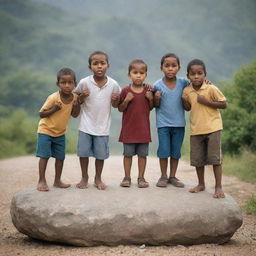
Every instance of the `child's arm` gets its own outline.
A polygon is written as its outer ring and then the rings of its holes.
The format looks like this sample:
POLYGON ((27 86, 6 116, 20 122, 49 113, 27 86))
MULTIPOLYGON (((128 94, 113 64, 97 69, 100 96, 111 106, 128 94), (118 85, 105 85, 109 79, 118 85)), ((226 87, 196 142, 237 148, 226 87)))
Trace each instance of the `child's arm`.
POLYGON ((81 94, 78 94, 78 99, 77 100, 79 104, 82 104, 84 102, 85 98, 89 96, 90 94, 90 90, 87 88, 85 88, 81 94))
POLYGON ((125 111, 128 106, 129 102, 132 101, 132 100, 134 97, 132 93, 130 92, 128 92, 125 98, 121 104, 119 104, 118 109, 121 113, 122 112, 125 111))
POLYGON ((72 117, 76 118, 79 114, 80 112, 80 103, 78 101, 78 96, 77 99, 74 101, 71 113, 72 117))
POLYGON ((111 99, 111 101, 112 107, 117 108, 119 106, 120 98, 120 94, 118 93, 113 93, 111 99))
POLYGON ((183 107, 186 111, 190 111, 191 109, 191 105, 188 100, 188 94, 183 91, 182 98, 183 107))
POLYGON ((154 94, 153 101, 154 107, 159 107, 160 105, 160 101, 162 92, 160 91, 156 91, 154 94))
POLYGON ((151 110, 152 110, 154 106, 153 95, 152 91, 147 91, 145 95, 145 96, 149 102, 150 111, 151 110))
POLYGON ((228 106, 227 105, 226 101, 209 101, 207 98, 202 95, 199 95, 198 93, 197 98, 197 102, 201 104, 205 105, 212 108, 219 109, 224 109, 228 106))
POLYGON ((40 111, 39 114, 40 118, 44 118, 49 116, 56 112, 57 111, 59 111, 60 110, 62 106, 61 107, 62 103, 60 102, 58 102, 54 104, 53 107, 49 108, 51 109, 40 111))

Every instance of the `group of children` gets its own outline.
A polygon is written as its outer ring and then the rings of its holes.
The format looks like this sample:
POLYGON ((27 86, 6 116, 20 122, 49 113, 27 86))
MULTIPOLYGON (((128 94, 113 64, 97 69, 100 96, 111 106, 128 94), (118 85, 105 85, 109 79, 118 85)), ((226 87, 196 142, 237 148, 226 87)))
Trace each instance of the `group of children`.
POLYGON ((81 180, 76 186, 81 189, 85 189, 88 184, 88 171, 89 157, 95 157, 95 176, 94 185, 101 190, 107 189, 101 178, 105 158, 109 158, 109 134, 111 119, 111 105, 122 113, 122 126, 119 141, 123 143, 123 165, 125 174, 120 187, 131 187, 131 173, 132 159, 134 155, 138 155, 138 188, 145 188, 150 185, 144 178, 149 143, 151 139, 149 114, 152 109, 156 107, 156 122, 159 143, 157 153, 159 160, 161 176, 155 186, 166 187, 169 183, 177 187, 184 187, 184 185, 176 176, 185 130, 185 110, 190 112, 190 128, 191 165, 195 166, 198 178, 198 185, 190 190, 193 194, 205 190, 204 173, 205 165, 212 165, 216 182, 213 198, 224 198, 221 182, 222 173, 221 160, 221 148, 220 133, 223 128, 219 109, 226 109, 226 99, 219 89, 206 80, 206 67, 202 60, 194 59, 187 66, 187 79, 176 77, 180 67, 180 60, 175 54, 171 53, 164 55, 161 60, 161 70, 165 76, 154 83, 153 87, 144 83, 147 76, 147 65, 143 60, 137 59, 130 62, 128 69, 128 77, 132 80, 130 84, 121 89, 117 82, 105 74, 109 66, 108 54, 97 50, 89 56, 89 68, 93 74, 83 79, 76 85, 76 77, 74 72, 68 68, 61 69, 57 75, 57 85, 60 90, 49 96, 39 112, 41 118, 38 129, 38 137, 37 156, 40 157, 39 164, 39 181, 37 187, 39 191, 49 191, 45 177, 45 173, 48 159, 53 156, 56 160, 55 165, 55 176, 54 187, 65 188, 71 186, 60 181, 65 155, 65 133, 68 121, 71 115, 76 118, 80 114, 78 145, 78 154, 80 161, 82 176, 81 180), (170 159, 170 174, 168 175, 168 159, 170 159))

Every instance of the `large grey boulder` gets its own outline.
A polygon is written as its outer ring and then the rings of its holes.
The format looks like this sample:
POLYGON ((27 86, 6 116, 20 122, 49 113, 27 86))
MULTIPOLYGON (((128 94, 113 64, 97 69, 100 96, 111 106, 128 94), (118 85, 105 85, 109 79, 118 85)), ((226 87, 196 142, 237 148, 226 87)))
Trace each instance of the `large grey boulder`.
POLYGON ((11 215, 13 223, 20 232, 33 238, 81 246, 110 245, 126 244, 173 245, 181 244, 185 245, 205 243, 223 243, 229 240, 242 223, 242 216, 240 208, 231 196, 227 195, 225 199, 212 199, 212 191, 207 190, 196 194, 189 193, 186 187, 183 189, 170 186, 166 188, 159 188, 152 186, 146 189, 140 189, 135 186, 128 188, 122 188, 111 184, 106 191, 100 191, 92 186, 85 190, 81 190, 74 187, 63 189, 51 188, 50 192, 39 192, 33 187, 23 189, 14 195, 11 206, 11 215))

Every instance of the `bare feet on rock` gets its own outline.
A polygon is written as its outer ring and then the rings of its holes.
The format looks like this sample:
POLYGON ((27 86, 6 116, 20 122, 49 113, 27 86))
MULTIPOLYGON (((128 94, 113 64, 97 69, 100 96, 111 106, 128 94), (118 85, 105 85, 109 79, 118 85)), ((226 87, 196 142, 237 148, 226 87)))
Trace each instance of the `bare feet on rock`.
POLYGON ((108 187, 100 180, 96 180, 95 178, 95 184, 94 182, 95 187, 99 189, 100 190, 104 190, 108 187))
POLYGON ((82 178, 80 182, 75 186, 80 189, 84 189, 88 188, 88 178, 86 179, 82 178))
POLYGON ((214 198, 225 198, 225 195, 222 189, 223 188, 217 187, 215 189, 215 193, 213 195, 214 198))
POLYGON ((37 186, 37 190, 42 192, 46 192, 49 191, 49 187, 48 187, 47 183, 43 182, 39 182, 37 186))
POLYGON ((57 188, 67 188, 71 186, 71 184, 67 184, 60 181, 61 182, 54 182, 53 186, 57 188))
POLYGON ((195 187, 190 189, 189 192, 193 193, 197 193, 205 190, 205 186, 203 185, 198 185, 195 187))

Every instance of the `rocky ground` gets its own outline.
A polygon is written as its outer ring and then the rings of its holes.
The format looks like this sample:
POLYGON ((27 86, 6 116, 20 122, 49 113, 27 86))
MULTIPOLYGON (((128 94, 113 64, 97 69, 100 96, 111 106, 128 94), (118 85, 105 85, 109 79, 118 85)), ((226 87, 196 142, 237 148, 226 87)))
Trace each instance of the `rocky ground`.
MULTIPOLYGON (((220 256, 228 255, 251 256, 256 255, 256 216, 248 215, 243 211, 244 222, 241 228, 237 231, 229 242, 223 245, 207 244, 188 246, 176 245, 178 246, 149 246, 145 245, 135 246, 130 246, 122 245, 114 247, 103 246, 93 247, 76 247, 49 243, 32 239, 18 232, 13 225, 9 213, 11 200, 15 192, 27 186, 36 185, 38 177, 38 159, 32 156, 13 158, 0 161, 0 255, 7 256, 21 255, 32 256, 53 256, 58 254, 73 256, 88 255, 92 256, 97 255, 157 255, 161 256, 168 255, 172 256, 203 255, 220 256)), ((241 207, 256 191, 256 185, 240 181, 236 177, 224 176, 223 181, 224 191, 233 196, 241 207)), ((122 162, 122 157, 117 156, 113 156, 105 162, 103 177, 106 184, 114 178, 120 181, 123 177, 122 162)), ((75 184, 80 178, 80 170, 78 158, 73 155, 68 155, 65 162, 63 173, 63 181, 75 184)), ((149 158, 147 167, 146 176, 151 186, 155 186, 157 180, 160 172, 157 158, 149 158)), ((181 161, 177 176, 182 180, 196 183, 196 177, 195 170, 186 163, 181 161)), ((47 179, 50 186, 52 184, 54 175, 54 161, 50 159, 47 171, 47 179)), ((211 169, 206 170, 206 183, 209 188, 214 187, 214 177, 211 169)), ((89 172, 90 178, 89 185, 92 186, 94 172, 93 163, 90 163, 90 168, 89 172)), ((133 175, 133 180, 135 184, 137 171, 137 161, 134 160, 133 175)))

